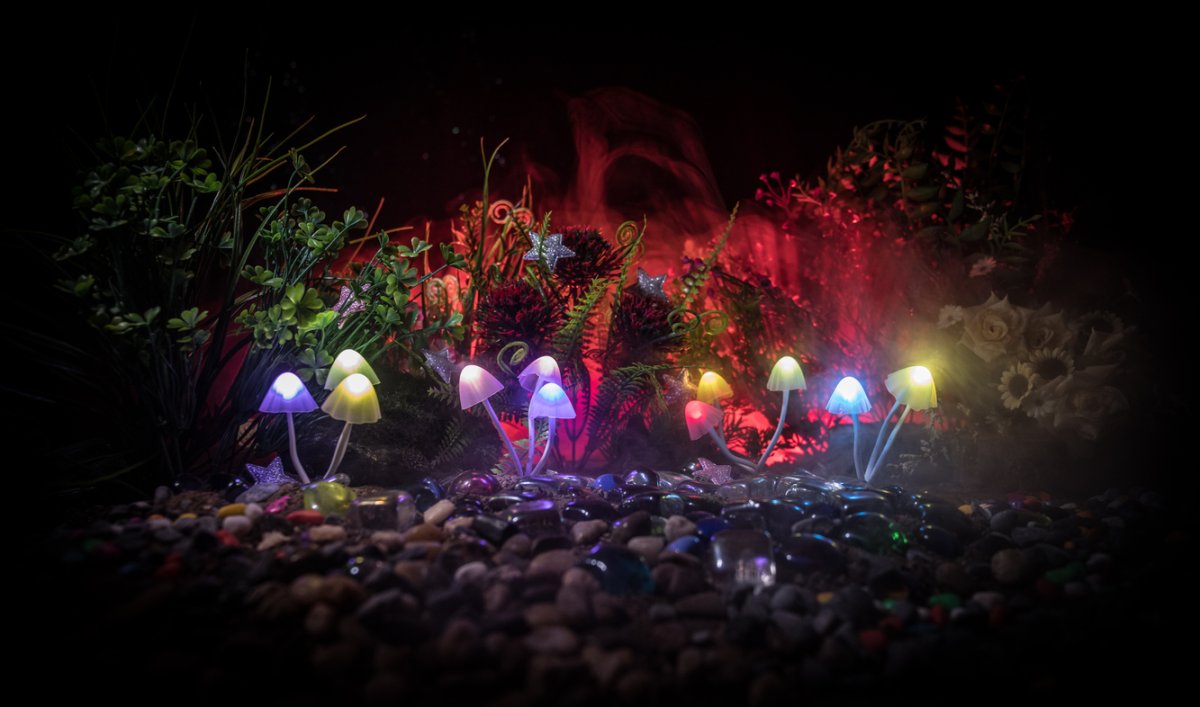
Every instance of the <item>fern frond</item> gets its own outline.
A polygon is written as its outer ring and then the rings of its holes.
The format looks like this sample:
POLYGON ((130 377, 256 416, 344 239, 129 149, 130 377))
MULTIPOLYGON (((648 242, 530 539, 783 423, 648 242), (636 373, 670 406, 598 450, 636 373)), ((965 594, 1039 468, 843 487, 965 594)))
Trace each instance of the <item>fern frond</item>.
POLYGON ((730 235, 735 222, 740 204, 735 204, 725 228, 709 254, 702 262, 696 271, 683 278, 682 301, 678 309, 683 310, 689 310, 702 291, 710 276, 713 268, 730 235))
POLYGON ((587 342, 589 324, 595 307, 608 290, 611 281, 605 278, 594 278, 583 294, 569 312, 564 323, 554 335, 554 345, 556 350, 564 360, 570 361, 579 358, 587 342))

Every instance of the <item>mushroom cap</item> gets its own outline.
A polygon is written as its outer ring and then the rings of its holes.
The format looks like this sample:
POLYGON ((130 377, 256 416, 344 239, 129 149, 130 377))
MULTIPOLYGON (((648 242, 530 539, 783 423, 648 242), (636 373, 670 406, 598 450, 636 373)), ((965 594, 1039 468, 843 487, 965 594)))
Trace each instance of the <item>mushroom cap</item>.
POLYGON ((697 397, 699 401, 710 404, 724 398, 732 397, 733 391, 725 379, 719 374, 713 371, 706 371, 701 377, 697 386, 697 397))
POLYGON ((826 410, 832 414, 856 416, 869 411, 871 407, 868 397, 860 381, 856 377, 848 376, 840 380, 833 392, 826 406, 826 410))
POLYGON ((504 387, 496 377, 486 370, 474 364, 469 364, 461 370, 459 380, 460 407, 465 410, 480 403, 501 391, 504 387))
POLYGON ((562 380, 559 366, 553 357, 546 355, 538 358, 533 361, 522 370, 518 376, 518 381, 524 389, 532 391, 536 389, 539 380, 556 383, 561 386, 562 380))
POLYGON ((529 404, 528 415, 531 419, 541 418, 572 419, 577 416, 569 398, 562 387, 557 383, 545 382, 533 396, 529 404))
POLYGON ((331 366, 324 385, 326 390, 333 390, 347 377, 355 373, 363 374, 371 383, 376 386, 380 382, 378 377, 370 365, 362 355, 351 349, 345 349, 339 353, 331 366))
POLYGON ((363 373, 353 373, 346 377, 334 390, 322 405, 322 410, 334 419, 353 424, 367 424, 377 422, 381 417, 380 407, 373 384, 363 373))
POLYGON ((885 383, 887 388, 895 397, 897 401, 915 410, 922 410, 937 407, 937 397, 935 384, 931 372, 925 366, 911 366, 894 372, 887 377, 885 383))
POLYGON ((800 365, 796 359, 791 356, 783 356, 777 361, 772 370, 767 383, 767 390, 779 392, 786 390, 804 390, 806 386, 805 378, 800 365))
POLYGON ((692 400, 685 406, 685 418, 690 438, 695 441, 722 423, 723 413, 713 406, 699 400, 692 400))
POLYGON ((265 413, 303 413, 313 411, 318 407, 315 401, 299 377, 291 372, 285 372, 276 377, 260 404, 259 411, 265 413))

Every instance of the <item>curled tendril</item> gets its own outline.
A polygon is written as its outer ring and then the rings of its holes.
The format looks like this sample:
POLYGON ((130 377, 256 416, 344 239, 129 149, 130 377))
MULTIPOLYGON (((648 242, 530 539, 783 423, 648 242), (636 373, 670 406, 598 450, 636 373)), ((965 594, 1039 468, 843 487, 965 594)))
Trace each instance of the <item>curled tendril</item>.
POLYGON ((524 207, 518 207, 513 210, 511 216, 512 220, 523 228, 528 229, 532 224, 534 220, 534 216, 531 209, 524 207))
POLYGON ((431 308, 437 309, 443 306, 447 302, 449 293, 446 283, 440 278, 431 278, 426 284, 426 291, 427 305, 431 308))
POLYGON ((728 315, 718 310, 710 310, 699 312, 689 309, 676 309, 669 313, 668 318, 673 333, 681 336, 700 331, 709 336, 716 336, 726 329, 728 325, 728 315))
POLYGON ((501 199, 494 202, 490 205, 488 217, 496 224, 499 225, 504 223, 513 215, 514 209, 513 205, 511 201, 501 199))
POLYGON ((496 360, 499 367, 510 375, 516 375, 513 367, 520 365, 529 354, 530 348, 526 342, 520 341, 515 341, 506 345, 497 353, 496 360), (514 352, 509 354, 510 349, 514 352))
POLYGON ((625 221, 618 226, 615 232, 615 239, 619 246, 623 248, 628 248, 636 242, 641 233, 637 223, 633 221, 625 221))

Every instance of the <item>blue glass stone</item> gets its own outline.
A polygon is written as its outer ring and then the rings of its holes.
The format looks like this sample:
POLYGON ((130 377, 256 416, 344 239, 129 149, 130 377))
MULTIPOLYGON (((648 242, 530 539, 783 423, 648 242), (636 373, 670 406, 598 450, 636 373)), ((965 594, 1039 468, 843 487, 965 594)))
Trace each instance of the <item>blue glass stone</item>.
POLYGON ((510 505, 504 512, 504 517, 523 531, 527 533, 538 531, 559 530, 561 526, 561 517, 558 509, 553 501, 546 499, 540 499, 510 505))
POLYGON ((617 511, 607 502, 598 498, 583 498, 565 502, 562 511, 562 517, 567 521, 600 520, 610 522, 618 516, 617 511))
POLYGON ((472 522, 472 529, 475 534, 497 547, 501 546, 506 540, 517 532, 517 527, 505 519, 491 515, 476 515, 472 522))
POLYGON ((757 501, 762 501, 769 500, 775 497, 777 477, 771 476, 758 476, 745 480, 749 489, 751 499, 757 501))
POLYGON ((787 501, 776 499, 762 504, 761 511, 765 519, 767 530, 776 538, 784 538, 791 534, 791 529, 796 523, 804 520, 810 515, 804 504, 791 503, 787 501))
POLYGON ((620 480, 613 473, 599 475, 595 480, 594 487, 601 491, 607 492, 619 490, 622 484, 620 480))
POLYGON ((878 513, 861 512, 851 514, 844 519, 842 537, 845 541, 862 549, 878 554, 904 554, 908 545, 908 539, 901 529, 886 516, 878 513))
POLYGON ((627 486, 658 487, 659 483, 659 478, 658 474, 644 467, 635 467, 623 476, 622 483, 627 486))
POLYGON ((840 545, 835 541, 825 536, 824 535, 799 535, 784 539, 780 544, 778 554, 780 571, 786 580, 792 580, 797 574, 804 575, 821 572, 836 576, 844 572, 847 564, 846 557, 840 545))
POLYGON ((968 537, 972 535, 972 525, 969 518, 960 511, 956 506, 944 501, 930 501, 923 505, 920 513, 920 517, 924 523, 939 526, 961 537, 968 537))
POLYGON ((667 545, 664 549, 665 552, 673 552, 683 554, 690 554, 696 556, 702 556, 706 549, 708 543, 703 539, 693 535, 678 538, 667 545))
POLYGON ((658 471, 658 484, 660 488, 669 489, 676 489, 679 485, 693 481, 692 477, 682 473, 665 471, 658 471))
POLYGON ((532 500, 550 498, 554 496, 555 492, 555 487, 553 483, 534 478, 526 478, 520 480, 513 485, 512 492, 527 500, 532 500))
POLYGON ((712 495, 716 493, 718 486, 700 481, 692 480, 688 480, 677 485, 674 490, 682 495, 712 495))
POLYGON ((489 496, 501 491, 501 486, 499 481, 493 474, 476 471, 466 471, 456 476, 449 484, 448 494, 452 498, 458 499, 467 496, 489 496))
POLYGON ((917 539, 926 547, 945 558, 954 558, 960 556, 963 551, 963 546, 954 532, 934 525, 924 524, 917 529, 916 534, 917 539))
POLYGON ((744 482, 732 482, 723 485, 718 488, 716 493, 719 499, 725 503, 736 504, 744 503, 751 500, 750 486, 744 482))
POLYGON ((752 501, 745 503, 726 507, 722 509, 721 516, 728 523, 728 527, 734 529, 749 529, 762 532, 766 529, 766 521, 763 514, 762 506, 757 502, 752 501))
POLYGON ((445 491, 441 484, 434 479, 426 477, 413 486, 406 489, 413 497, 416 503, 417 509, 422 513, 437 502, 445 497, 445 491))
POLYGON ((581 559, 580 565, 592 572, 599 581, 604 592, 616 595, 637 594, 648 594, 654 591, 654 583, 650 569, 638 555, 624 547, 613 545, 601 544, 594 547, 589 554, 581 559))
POLYGON ((697 534, 702 537, 709 539, 714 535, 731 527, 728 521, 720 517, 713 517, 697 521, 696 520, 697 534))
POLYGON ((721 502, 712 495, 686 493, 680 495, 684 503, 684 514, 703 512, 716 515, 720 513, 722 506, 721 502))
POLYGON ((815 488, 805 483, 795 483, 786 487, 783 491, 780 497, 787 500, 799 502, 821 503, 832 504, 833 498, 830 494, 821 489, 815 488))
POLYGON ((776 570, 773 552, 769 536, 759 531, 743 529, 728 529, 713 535, 709 550, 709 568, 715 585, 723 589, 751 586, 756 587, 772 586, 776 580, 776 570))
POLYGON ((835 497, 841 508, 843 515, 849 516, 858 513, 884 513, 891 510, 891 505, 886 496, 875 491, 867 490, 848 490, 837 493, 835 497))
POLYGON ((527 500, 518 495, 507 493, 499 493, 484 499, 483 503, 484 507, 488 512, 497 513, 502 512, 510 506, 517 503, 525 502, 527 500))

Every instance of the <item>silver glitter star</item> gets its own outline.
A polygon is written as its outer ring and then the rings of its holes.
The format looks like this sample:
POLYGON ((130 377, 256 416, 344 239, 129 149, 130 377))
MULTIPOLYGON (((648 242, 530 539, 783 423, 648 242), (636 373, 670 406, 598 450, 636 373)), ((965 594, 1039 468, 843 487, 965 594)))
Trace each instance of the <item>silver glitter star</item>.
MULTIPOLYGON (((338 327, 342 329, 349 315, 366 310, 366 305, 362 300, 357 298, 351 299, 353 295, 353 291, 348 286, 342 286, 340 291, 339 298, 332 310, 339 313, 339 320, 338 327)), ((369 288, 369 285, 364 284, 360 290, 365 293, 369 288)))
POLYGON ((698 458, 697 462, 702 468, 694 473, 695 477, 709 480, 712 484, 722 485, 731 481, 731 465, 718 465, 705 458, 698 458))
POLYGON ((450 357, 450 348, 445 348, 437 351, 425 350, 422 354, 429 367, 440 377, 446 382, 450 381, 453 371, 453 363, 450 357))
POLYGON ((638 288, 644 295, 666 301, 667 297, 663 291, 663 288, 667 275, 651 276, 642 268, 638 266, 637 273, 638 288))
POLYGON ((255 482, 255 485, 280 485, 288 483, 298 483, 296 480, 286 474, 283 467, 282 459, 277 455, 266 467, 250 464, 246 464, 246 469, 255 482))
POLYGON ((686 369, 680 372, 678 377, 667 376, 663 378, 664 397, 668 403, 673 404, 692 399, 694 396, 695 387, 690 383, 688 371, 686 369))
POLYGON ((559 258, 572 257, 577 254, 562 244, 563 237, 561 233, 551 234, 544 238, 538 234, 531 232, 529 236, 533 247, 522 257, 528 261, 537 261, 543 258, 549 270, 554 273, 559 258))

